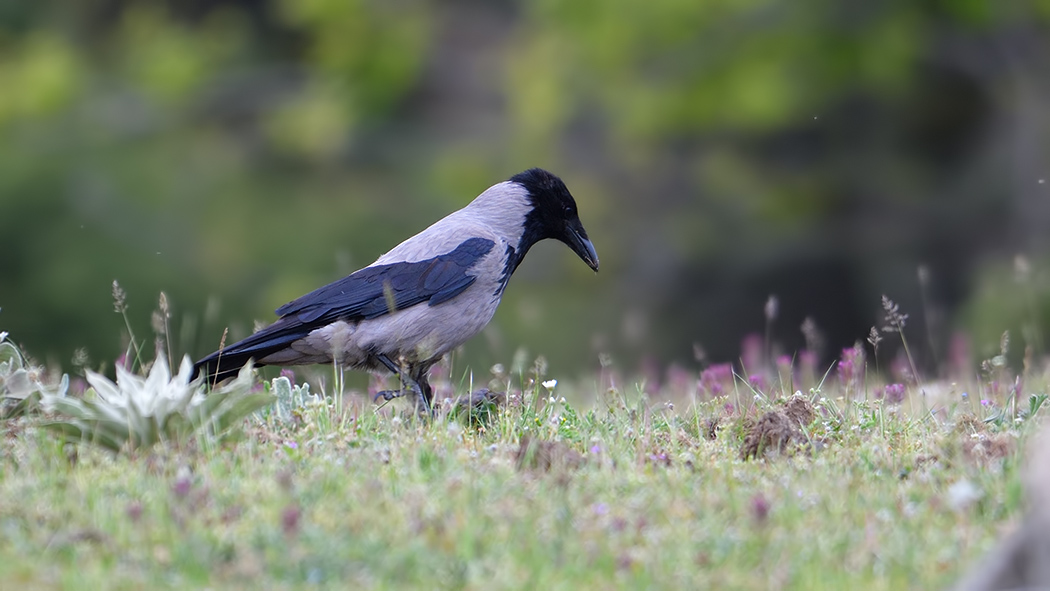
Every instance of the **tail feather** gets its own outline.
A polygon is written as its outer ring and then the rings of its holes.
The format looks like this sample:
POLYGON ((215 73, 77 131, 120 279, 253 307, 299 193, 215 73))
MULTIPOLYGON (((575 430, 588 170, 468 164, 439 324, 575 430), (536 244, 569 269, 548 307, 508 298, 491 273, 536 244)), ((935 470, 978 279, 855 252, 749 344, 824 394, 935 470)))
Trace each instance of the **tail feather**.
POLYGON ((287 348, 293 342, 309 334, 309 328, 295 321, 289 322, 284 318, 242 340, 214 352, 196 362, 194 366, 193 378, 203 375, 208 383, 216 383, 228 378, 236 376, 244 365, 251 361, 257 366, 267 365, 258 361, 287 348))

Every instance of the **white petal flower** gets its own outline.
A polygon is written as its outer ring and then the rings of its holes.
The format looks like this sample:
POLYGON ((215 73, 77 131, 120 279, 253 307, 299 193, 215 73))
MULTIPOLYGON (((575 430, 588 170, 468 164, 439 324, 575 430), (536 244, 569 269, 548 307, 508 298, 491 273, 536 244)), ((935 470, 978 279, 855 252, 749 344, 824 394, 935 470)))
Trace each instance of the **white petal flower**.
POLYGON ((542 384, 545 388, 549 390, 553 390, 556 386, 557 385, 557 381, 556 379, 553 379, 542 382, 542 384))
POLYGON ((250 365, 243 368, 235 379, 214 388, 205 396, 205 385, 201 379, 190 381, 193 367, 188 357, 183 359, 177 374, 173 376, 165 358, 160 356, 153 364, 147 376, 142 377, 117 364, 115 382, 98 373, 87 371, 86 378, 95 393, 94 399, 65 398, 64 393, 65 381, 57 395, 47 395, 41 400, 44 407, 66 416, 64 420, 54 422, 55 428, 66 436, 77 432, 82 440, 94 442, 117 452, 127 444, 136 447, 173 439, 184 441, 198 433, 220 438, 229 430, 236 429, 244 418, 258 409, 273 404, 277 396, 264 392, 253 392, 250 365))

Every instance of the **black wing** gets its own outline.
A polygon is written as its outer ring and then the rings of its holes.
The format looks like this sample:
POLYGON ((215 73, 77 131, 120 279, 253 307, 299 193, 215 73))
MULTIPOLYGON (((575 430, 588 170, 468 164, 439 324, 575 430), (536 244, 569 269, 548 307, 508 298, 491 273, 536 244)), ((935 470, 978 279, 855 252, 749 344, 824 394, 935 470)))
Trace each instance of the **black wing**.
POLYGON ((372 319, 425 302, 432 306, 447 301, 461 293, 475 281, 476 277, 466 273, 494 247, 494 241, 482 238, 470 238, 448 253, 422 261, 395 263, 367 267, 331 284, 320 288, 278 308, 276 312, 281 319, 243 340, 215 352, 195 363, 195 375, 203 370, 212 382, 234 375, 250 359, 260 359, 283 349, 312 331, 337 321, 356 321, 372 319))

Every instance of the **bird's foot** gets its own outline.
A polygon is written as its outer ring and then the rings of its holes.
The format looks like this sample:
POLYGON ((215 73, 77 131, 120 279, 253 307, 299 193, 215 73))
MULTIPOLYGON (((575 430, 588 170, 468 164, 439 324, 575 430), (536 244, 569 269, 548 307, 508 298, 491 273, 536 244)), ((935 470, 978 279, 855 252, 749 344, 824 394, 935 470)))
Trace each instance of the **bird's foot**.
POLYGON ((390 401, 396 398, 404 397, 411 394, 420 398, 422 398, 421 390, 418 386, 412 383, 405 383, 401 390, 386 390, 378 392, 373 398, 373 402, 378 402, 381 397, 386 401, 390 401))
POLYGON ((385 390, 377 393, 373 399, 374 403, 379 401, 380 398, 382 398, 386 401, 390 401, 396 398, 404 397, 406 394, 406 390, 385 390))

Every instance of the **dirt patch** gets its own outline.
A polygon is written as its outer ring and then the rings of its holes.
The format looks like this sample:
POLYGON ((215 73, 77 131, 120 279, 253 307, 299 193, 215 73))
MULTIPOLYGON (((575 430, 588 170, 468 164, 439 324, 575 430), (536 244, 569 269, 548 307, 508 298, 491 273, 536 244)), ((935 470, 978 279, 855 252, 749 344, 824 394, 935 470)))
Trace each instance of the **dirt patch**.
POLYGON ((783 412, 795 425, 804 426, 809 425, 816 417, 815 411, 808 399, 802 396, 794 396, 787 401, 783 412))
POLYGON ((748 430, 744 438, 741 454, 742 459, 756 458, 770 452, 784 453, 791 447, 807 441, 800 427, 811 423, 816 415, 812 406, 805 397, 795 396, 788 400, 783 409, 768 412, 761 417, 748 430))

